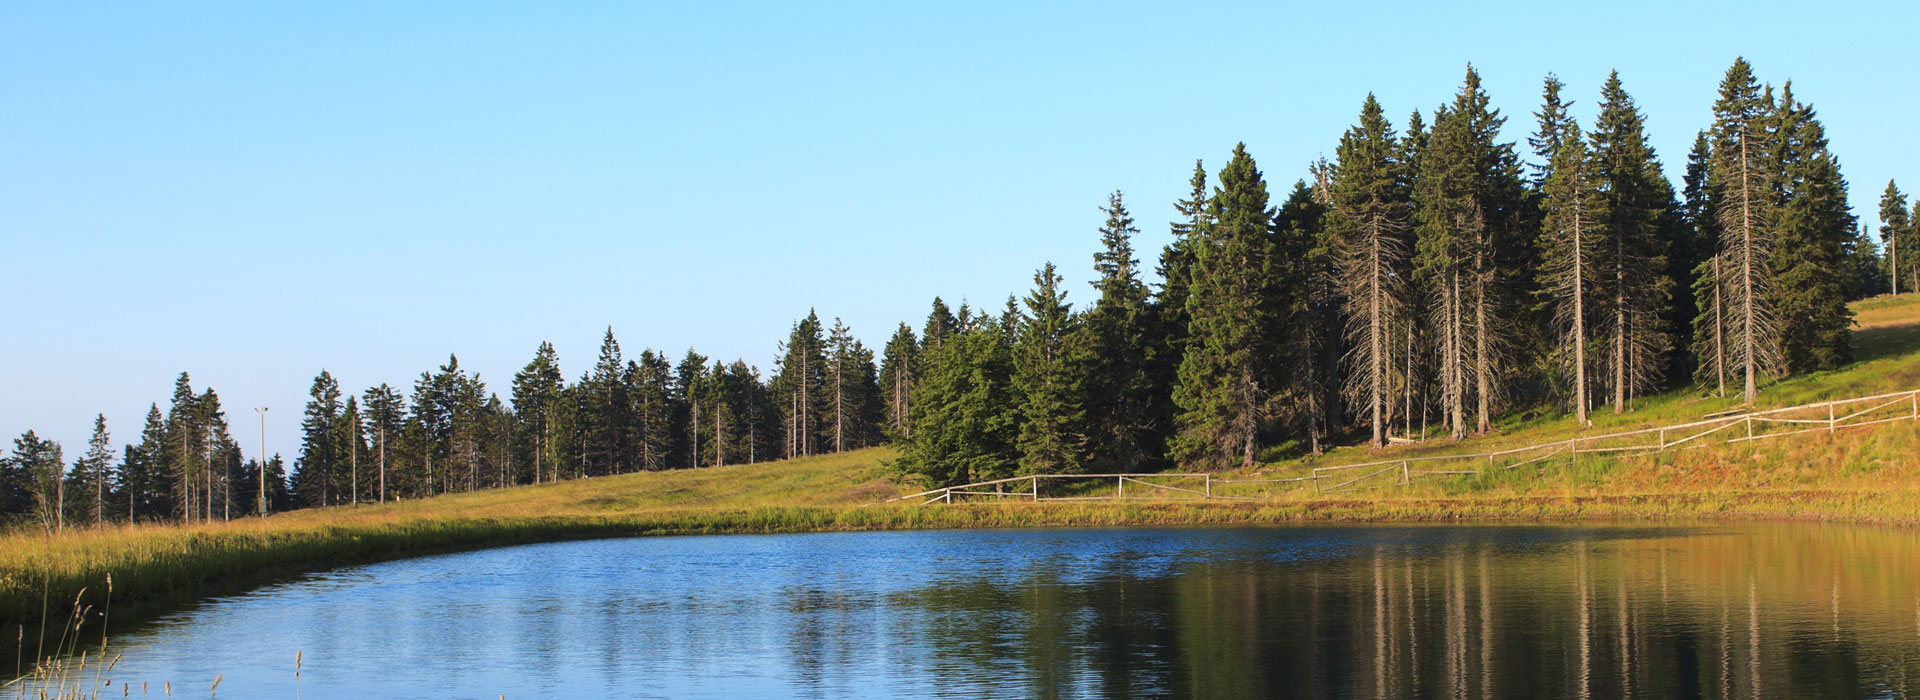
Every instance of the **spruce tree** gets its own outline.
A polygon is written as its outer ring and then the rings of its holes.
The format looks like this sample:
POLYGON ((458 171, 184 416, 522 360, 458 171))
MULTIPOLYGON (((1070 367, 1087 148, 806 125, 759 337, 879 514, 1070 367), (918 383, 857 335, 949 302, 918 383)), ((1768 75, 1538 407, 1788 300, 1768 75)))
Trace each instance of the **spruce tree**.
POLYGON ((6 509, 0 513, 30 515, 44 530, 50 532, 64 529, 63 494, 65 467, 61 445, 56 442, 40 438, 29 429, 14 441, 13 454, 4 461, 5 467, 0 469, 0 505, 6 509))
POLYGON ((364 432, 370 442, 374 466, 371 490, 376 501, 384 503, 388 497, 389 460, 399 457, 398 450, 392 446, 403 434, 406 410, 405 399, 399 392, 387 384, 383 383, 366 391, 362 394, 365 421, 364 432))
POLYGON ((885 401, 887 434, 898 441, 910 437, 910 423, 911 391, 918 377, 919 343, 912 330, 906 323, 900 323, 884 348, 882 361, 879 372, 879 380, 885 401))
POLYGON ((1083 339, 1079 332, 1080 319, 1072 310, 1056 268, 1050 262, 1034 275, 1035 288, 1026 296, 1024 313, 1012 322, 1018 326, 1013 347, 1014 367, 1014 391, 1018 393, 1021 422, 1019 428, 1020 474, 1054 474, 1082 472, 1086 456, 1086 415, 1083 384, 1086 366, 1083 339))
POLYGON ((168 481, 163 450, 167 436, 164 416, 155 404, 151 404, 138 444, 126 446, 122 461, 125 487, 124 502, 128 523, 139 522, 142 516, 153 521, 173 512, 167 489, 168 481))
POLYGON ((1490 430, 1493 405, 1505 389, 1504 353, 1512 338, 1502 319, 1512 317, 1509 293, 1526 289, 1528 275, 1519 271, 1529 247, 1514 226, 1522 198, 1517 157, 1512 143, 1495 143, 1504 120, 1491 106, 1477 72, 1469 66, 1464 83, 1451 104, 1435 112, 1428 148, 1423 151, 1414 189, 1417 229, 1416 271, 1428 290, 1430 322, 1438 336, 1439 371, 1447 420, 1455 439, 1466 437, 1468 399, 1472 400, 1475 431, 1490 430))
POLYGON ((625 362, 611 327, 605 331, 598 359, 582 388, 587 394, 588 410, 582 417, 587 442, 589 474, 604 475, 623 473, 631 470, 626 461, 631 453, 627 445, 631 403, 624 378, 625 362))
POLYGON ((912 398, 912 437, 898 464, 902 470, 934 485, 947 486, 1010 476, 1020 457, 1018 411, 1007 409, 1018 405, 1019 395, 1012 386, 1013 357, 1002 333, 992 328, 978 328, 952 336, 931 348, 912 398))
POLYGON ((1165 352, 1154 336, 1148 289, 1140 279, 1131 239, 1139 233, 1119 191, 1114 191, 1101 211, 1108 217, 1099 230, 1102 248, 1093 255, 1096 278, 1092 284, 1099 296, 1084 316, 1081 328, 1087 361, 1085 384, 1086 431, 1089 439, 1088 459, 1102 471, 1135 472, 1159 453, 1159 445, 1153 439, 1150 421, 1155 412, 1152 368, 1165 352))
POLYGON ((183 371, 176 379, 166 423, 166 438, 163 443, 161 460, 167 481, 166 489, 171 492, 169 514, 182 520, 192 521, 200 510, 195 488, 204 462, 200 448, 204 441, 196 394, 192 390, 188 373, 183 371))
POLYGON ((1771 279, 1782 356, 1787 372, 1799 373, 1837 368, 1851 361, 1853 314, 1846 304, 1853 291, 1846 256, 1857 223, 1847 204, 1848 187, 1841 174, 1838 159, 1829 151, 1824 129, 1812 107, 1795 101, 1787 84, 1777 115, 1779 174, 1777 187, 1780 193, 1771 279))
POLYGON ((1616 70, 1603 85, 1599 117, 1588 138, 1592 145, 1593 175, 1605 204, 1597 229, 1596 270, 1600 287, 1595 299, 1596 327, 1607 346, 1603 353, 1606 370, 1600 378, 1616 413, 1623 413, 1630 398, 1657 387, 1664 377, 1670 341, 1666 326, 1666 310, 1670 292, 1663 228, 1668 213, 1678 208, 1674 194, 1644 133, 1645 118, 1622 87, 1616 70))
POLYGON ((1763 99, 1749 63, 1739 57, 1725 75, 1713 110, 1711 186, 1714 190, 1715 216, 1721 235, 1719 255, 1725 298, 1725 359, 1742 382, 1744 404, 1755 403, 1759 378, 1773 375, 1780 364, 1769 283, 1772 276, 1770 266, 1773 239, 1771 177, 1767 170, 1768 124, 1771 119, 1769 99, 1763 99))
POLYGON ((565 380, 559 365, 556 351, 550 342, 542 341, 534 356, 514 377, 512 388, 512 402, 519 424, 525 427, 527 450, 527 461, 531 463, 534 483, 540 483, 548 477, 553 439, 552 414, 565 380))
MULTIPOLYGON (((783 355, 777 366, 772 386, 776 401, 783 404, 784 430, 787 439, 785 453, 789 458, 817 454, 823 442, 821 438, 823 431, 830 442, 832 424, 822 424, 821 417, 830 400, 824 342, 819 316, 811 309, 808 316, 795 323, 786 342, 781 345, 783 355)), ((934 317, 929 319, 929 344, 936 346, 953 333, 955 325, 945 313, 945 306, 936 299, 934 317)))
POLYGON ((1179 408, 1178 429, 1171 448, 1182 463, 1218 468, 1235 463, 1250 467, 1258 456, 1259 436, 1269 385, 1263 385, 1276 350, 1265 333, 1274 327, 1277 266, 1269 229, 1271 217, 1265 180, 1241 143, 1219 175, 1219 184, 1208 204, 1208 220, 1189 240, 1194 256, 1191 289, 1187 302, 1190 340, 1181 362, 1173 399, 1179 408))
POLYGON ((317 506, 332 506, 339 498, 334 481, 342 457, 341 443, 337 435, 336 425, 342 412, 341 393, 338 383, 325 369, 313 380, 301 425, 303 434, 301 453, 294 478, 295 490, 306 504, 317 506))
POLYGON ((933 300, 931 310, 923 328, 921 339, 923 344, 922 349, 928 350, 939 345, 947 337, 956 331, 964 318, 957 319, 941 298, 936 296, 933 300))
POLYGON ((104 414, 97 414, 87 451, 77 466, 76 475, 83 479, 87 488, 83 492, 87 499, 85 516, 99 526, 107 521, 115 492, 123 488, 123 475, 116 466, 104 414))
POLYGON ((1333 244, 1333 259, 1346 320, 1345 335, 1348 346, 1345 394, 1349 403, 1367 417, 1372 433, 1369 445, 1384 446, 1388 440, 1396 372, 1394 359, 1397 331, 1408 322, 1407 246, 1409 208, 1400 147, 1374 95, 1369 94, 1362 108, 1358 124, 1342 135, 1326 189, 1330 192, 1328 227, 1333 244))
POLYGON ((674 412, 672 367, 664 355, 646 348, 637 363, 630 363, 628 370, 630 391, 633 407, 631 414, 635 422, 633 442, 637 450, 636 466, 641 469, 653 471, 667 468, 674 441, 672 423, 674 412))
POLYGON ((1850 301, 1856 301, 1887 293, 1887 284, 1883 270, 1884 262, 1872 237, 1864 223, 1856 226, 1856 233, 1846 247, 1847 267, 1851 275, 1850 301))
POLYGON ((1602 196, 1600 172, 1585 146, 1576 123, 1568 122, 1570 128, 1560 132, 1563 143, 1555 151, 1542 184, 1543 229, 1540 244, 1543 288, 1557 328, 1556 354, 1563 371, 1578 426, 1590 425, 1586 414, 1590 405, 1587 348, 1591 336, 1587 320, 1591 313, 1602 239, 1597 233, 1611 219, 1607 214, 1607 200, 1602 196))
MULTIPOLYGON (((1913 225, 1907 209, 1907 196, 1898 189, 1893 179, 1889 181, 1881 199, 1879 212, 1881 244, 1887 263, 1885 277, 1889 283, 1891 293, 1897 296, 1902 288, 1905 268, 1901 259, 1902 252, 1906 252, 1909 258, 1906 266, 1911 266, 1914 253, 1911 249, 1903 250, 1911 238, 1913 225)), ((1911 283, 1904 287, 1910 292, 1916 289, 1911 283)))
POLYGON ((1536 190, 1544 190, 1544 183, 1549 176, 1569 133, 1579 134, 1579 130, 1569 112, 1573 103, 1561 100, 1560 92, 1566 85, 1550 72, 1543 80, 1542 109, 1534 113, 1538 126, 1538 130, 1527 140, 1539 162, 1533 166, 1534 174, 1532 184, 1536 190))
POLYGON ((1728 257, 1723 254, 1723 236, 1717 221, 1718 206, 1710 178, 1714 160, 1707 131, 1698 134, 1690 155, 1686 177, 1686 206, 1695 244, 1692 292, 1698 311, 1693 317, 1692 352, 1695 379, 1705 385, 1711 385, 1716 396, 1725 396, 1728 378, 1734 364, 1729 360, 1729 331, 1727 307, 1730 296, 1728 257))

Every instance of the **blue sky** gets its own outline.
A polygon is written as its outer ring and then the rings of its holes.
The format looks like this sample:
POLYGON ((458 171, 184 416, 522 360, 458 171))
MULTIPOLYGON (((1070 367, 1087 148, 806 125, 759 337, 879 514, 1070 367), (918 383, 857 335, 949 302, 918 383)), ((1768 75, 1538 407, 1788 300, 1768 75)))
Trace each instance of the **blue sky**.
POLYGON ((60 2, 0 6, 0 289, 10 313, 0 350, 0 437, 35 429, 77 456, 98 411, 123 445, 182 369, 219 392, 250 456, 256 448, 253 406, 269 405, 268 451, 294 455, 305 390, 322 367, 356 390, 385 381, 404 386, 454 352, 501 394, 541 340, 554 341, 570 377, 588 367, 609 324, 630 355, 646 347, 770 364, 791 322, 812 307, 878 347, 901 319, 918 326, 933 295, 997 308, 1046 261, 1057 262, 1083 302, 1106 192, 1123 189, 1143 231, 1135 246, 1152 262, 1196 157, 1215 167, 1242 140, 1282 193, 1351 124, 1366 93, 1375 92, 1396 122, 1448 100, 1472 61, 1517 141, 1532 129, 1542 76, 1557 72, 1586 123, 1611 68, 1647 114, 1653 142, 1676 181, 1694 132, 1707 124, 1717 80, 1737 54, 1819 109, 1865 221, 1889 177, 1918 190, 1915 5, 1827 3, 1819 11, 1786 3, 1443 4, 933 3, 157 3, 60 2))

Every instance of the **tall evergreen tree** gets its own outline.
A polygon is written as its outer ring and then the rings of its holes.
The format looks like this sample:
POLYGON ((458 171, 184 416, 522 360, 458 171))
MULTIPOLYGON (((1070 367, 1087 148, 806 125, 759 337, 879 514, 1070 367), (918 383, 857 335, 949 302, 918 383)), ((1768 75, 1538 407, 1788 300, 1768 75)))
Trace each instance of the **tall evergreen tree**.
POLYGON ((30 429, 14 441, 13 454, 0 462, 0 508, 0 514, 27 514, 48 532, 64 529, 63 489, 66 470, 61 446, 56 442, 40 438, 30 429))
POLYGON ((911 439, 898 464, 905 472, 942 486, 1010 476, 1021 454, 1016 444, 1019 433, 1018 412, 1007 408, 1018 404, 1019 395, 1012 386, 1013 361, 1003 334, 994 328, 978 328, 952 336, 930 348, 923 374, 913 393, 911 439))
MULTIPOLYGON (((1881 199, 1879 212, 1881 244, 1887 263, 1886 278, 1890 285, 1891 293, 1897 296, 1900 292, 1908 268, 1913 267, 1914 252, 1906 247, 1912 238, 1913 221, 1908 212, 1906 195, 1899 190, 1893 179, 1889 181, 1881 199), (1902 262, 1901 256, 1903 251, 1910 260, 1902 262)), ((1911 293, 1917 288, 1910 282, 1905 288, 1911 293)))
POLYGON ((900 323, 884 348, 878 379, 884 396, 887 433, 895 439, 905 439, 910 437, 910 423, 911 391, 918 377, 919 343, 912 330, 906 323, 900 323))
POLYGON ((172 493, 170 514, 183 520, 192 521, 201 510, 195 487, 204 465, 201 447, 204 443, 203 424, 199 415, 198 397, 192 390, 188 373, 183 371, 176 380, 166 424, 166 438, 163 443, 161 459, 167 478, 167 487, 172 493))
MULTIPOLYGON (((806 456, 817 453, 821 444, 820 438, 823 427, 830 439, 832 425, 823 426, 820 420, 824 406, 828 402, 830 389, 823 391, 826 380, 825 344, 818 315, 811 310, 807 317, 795 323, 787 341, 782 347, 783 353, 773 381, 775 398, 786 403, 784 411, 788 441, 786 452, 789 457, 806 456)), ((936 298, 935 317, 929 319, 930 332, 926 340, 935 346, 954 331, 950 328, 942 330, 935 325, 945 325, 944 306, 936 298)))
POLYGON ((1855 301, 1872 297, 1887 292, 1888 283, 1884 275, 1884 263, 1872 235, 1863 223, 1856 227, 1856 233, 1846 247, 1847 266, 1852 276, 1852 286, 1849 299, 1855 301))
POLYGON ((75 475, 83 481, 84 488, 79 492, 85 499, 84 517, 101 526, 109 519, 112 498, 120 488, 121 474, 115 463, 110 437, 103 414, 97 414, 86 453, 76 466, 75 475))
POLYGON ((637 363, 630 363, 628 370, 631 399, 633 403, 632 415, 635 421, 633 443, 637 451, 635 462, 638 468, 653 471, 667 468, 674 442, 672 423, 674 412, 672 367, 664 355, 646 348, 637 363))
POLYGON ((1726 359, 1743 382, 1743 401, 1750 405, 1757 399, 1758 379, 1776 373, 1779 361, 1770 288, 1773 233, 1771 198, 1772 177, 1767 173, 1770 112, 1769 99, 1763 99, 1749 63, 1739 57, 1720 83, 1720 97, 1713 107, 1712 154, 1709 181, 1714 190, 1715 216, 1721 235, 1720 250, 1724 295, 1726 359))
POLYGON ((1191 339, 1181 363, 1173 399, 1179 408, 1179 430, 1171 446, 1178 460, 1190 464, 1221 468, 1235 462, 1248 467, 1257 459, 1259 434, 1269 387, 1262 384, 1276 352, 1263 332, 1272 329, 1276 311, 1275 290, 1276 263, 1269 227, 1271 220, 1266 182, 1241 143, 1219 175, 1220 183, 1208 205, 1208 222, 1189 240, 1194 254, 1191 294, 1186 302, 1191 339))
POLYGON ((1418 228, 1417 269, 1427 286, 1433 327, 1438 334, 1439 363, 1447 420, 1456 439, 1467 435, 1467 399, 1472 398, 1475 430, 1490 430, 1493 405, 1505 389, 1504 356, 1512 332, 1501 321, 1511 316, 1509 293, 1519 286, 1516 257, 1524 255, 1529 246, 1517 239, 1515 219, 1521 198, 1517 156, 1512 143, 1494 143, 1505 120, 1491 107, 1477 72, 1469 66, 1464 83, 1451 105, 1436 111, 1428 148, 1423 152, 1414 190, 1418 228))
POLYGON ((1333 256, 1347 322, 1345 332, 1348 343, 1346 393, 1349 403, 1367 414, 1372 431, 1371 445, 1387 444, 1395 378, 1394 347, 1398 329, 1407 323, 1407 245, 1409 205, 1399 146, 1378 102, 1370 93, 1362 107, 1359 123, 1342 135, 1327 188, 1330 193, 1328 226, 1333 242, 1333 256))
POLYGON ((559 399, 564 380, 558 361, 557 353, 551 343, 543 341, 537 349, 534 357, 514 377, 512 388, 512 401, 518 423, 524 427, 527 458, 534 470, 533 483, 540 483, 549 476, 549 468, 552 460, 553 426, 552 414, 559 399))
POLYGON ((1093 257, 1097 279, 1092 283, 1099 296, 1083 319, 1082 330, 1087 361, 1085 384, 1086 433, 1089 440, 1088 459, 1102 470, 1133 473, 1158 456, 1161 449, 1151 422, 1157 412, 1152 367, 1167 352, 1154 335, 1148 288, 1140 279, 1131 240, 1139 232, 1118 190, 1110 195, 1102 211, 1108 216, 1100 231, 1102 247, 1093 257))
POLYGON ((1599 117, 1591 134, 1593 173, 1605 202, 1604 219, 1598 220, 1595 262, 1602 293, 1596 295, 1597 327, 1607 341, 1602 382, 1608 389, 1615 414, 1623 412, 1629 399, 1657 387, 1664 377, 1670 341, 1665 324, 1670 288, 1663 231, 1670 212, 1678 208, 1673 191, 1644 132, 1645 118, 1623 88, 1616 70, 1603 85, 1599 117))
POLYGON ((1085 462, 1086 434, 1083 380, 1086 364, 1077 315, 1073 313, 1055 267, 1050 262, 1034 275, 1035 288, 1027 295, 1014 346, 1014 389, 1019 393, 1020 421, 1018 444, 1021 453, 1020 471, 1031 475, 1081 472, 1085 462))
POLYGON ((1556 353, 1564 370, 1578 426, 1588 426, 1589 389, 1587 346, 1591 337, 1588 324, 1602 240, 1596 233, 1609 221, 1606 198, 1601 194, 1601 178, 1575 124, 1569 122, 1571 128, 1560 132, 1563 143, 1555 151, 1542 186, 1544 223, 1540 245, 1543 291, 1548 297, 1558 331, 1556 353))
POLYGON ((1569 112, 1572 103, 1562 99, 1560 94, 1566 85, 1550 72, 1543 80, 1542 109, 1534 114, 1539 130, 1527 140, 1539 162, 1533 165, 1534 173, 1532 184, 1536 190, 1544 190, 1546 180, 1550 174, 1569 133, 1579 134, 1578 128, 1569 112))
POLYGON ((1853 315, 1847 304, 1853 287, 1846 256, 1857 222, 1847 203, 1848 187, 1840 171, 1838 159, 1829 151, 1824 129, 1811 105, 1795 102, 1788 84, 1777 112, 1779 201, 1771 279, 1782 357, 1787 371, 1795 373, 1833 369, 1851 361, 1853 315))
POLYGON ((313 506, 332 506, 340 496, 334 481, 339 469, 342 453, 336 425, 343 410, 339 385, 329 372, 323 369, 311 386, 301 425, 303 435, 300 461, 296 464, 295 489, 302 501, 313 506))
POLYGON ((960 323, 964 321, 964 311, 961 319, 955 316, 941 298, 936 296, 933 300, 931 310, 923 328, 921 339, 923 343, 923 349, 930 349, 938 345, 958 329, 960 323))
POLYGON ((372 489, 374 500, 384 503, 388 497, 389 461, 399 455, 393 444, 403 436, 406 409, 405 399, 399 392, 387 384, 383 383, 366 391, 362 394, 365 421, 364 432, 370 442, 374 467, 372 489))
POLYGON ((167 437, 165 419, 156 404, 152 404, 146 418, 139 443, 126 446, 121 463, 125 486, 124 501, 128 523, 140 522, 142 518, 156 520, 173 512, 168 491, 168 480, 163 450, 167 437))

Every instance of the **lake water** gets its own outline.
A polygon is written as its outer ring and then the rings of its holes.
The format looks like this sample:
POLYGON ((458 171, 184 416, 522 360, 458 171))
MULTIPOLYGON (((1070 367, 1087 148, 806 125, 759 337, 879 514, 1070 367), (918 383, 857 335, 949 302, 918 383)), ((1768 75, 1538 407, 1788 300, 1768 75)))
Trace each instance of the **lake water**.
POLYGON ((886 697, 1511 698, 1905 698, 1920 690, 1920 534, 1900 530, 1788 523, 1685 526, 1413 526, 955 531, 622 539, 526 546, 353 567, 206 603, 114 640, 125 657, 111 677, 155 698, 170 680, 176 697, 202 697, 218 673, 220 698, 886 697))

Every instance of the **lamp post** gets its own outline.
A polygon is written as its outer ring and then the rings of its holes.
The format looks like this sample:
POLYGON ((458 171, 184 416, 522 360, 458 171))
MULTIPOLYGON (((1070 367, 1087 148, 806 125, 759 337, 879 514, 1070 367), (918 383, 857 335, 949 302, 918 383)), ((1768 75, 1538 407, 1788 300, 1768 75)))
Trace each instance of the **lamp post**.
POLYGON ((263 519, 267 514, 267 507, 265 483, 267 476, 266 472, 267 460, 264 438, 264 419, 269 407, 255 407, 254 409, 260 418, 260 449, 258 461, 259 481, 259 490, 258 511, 263 519))

